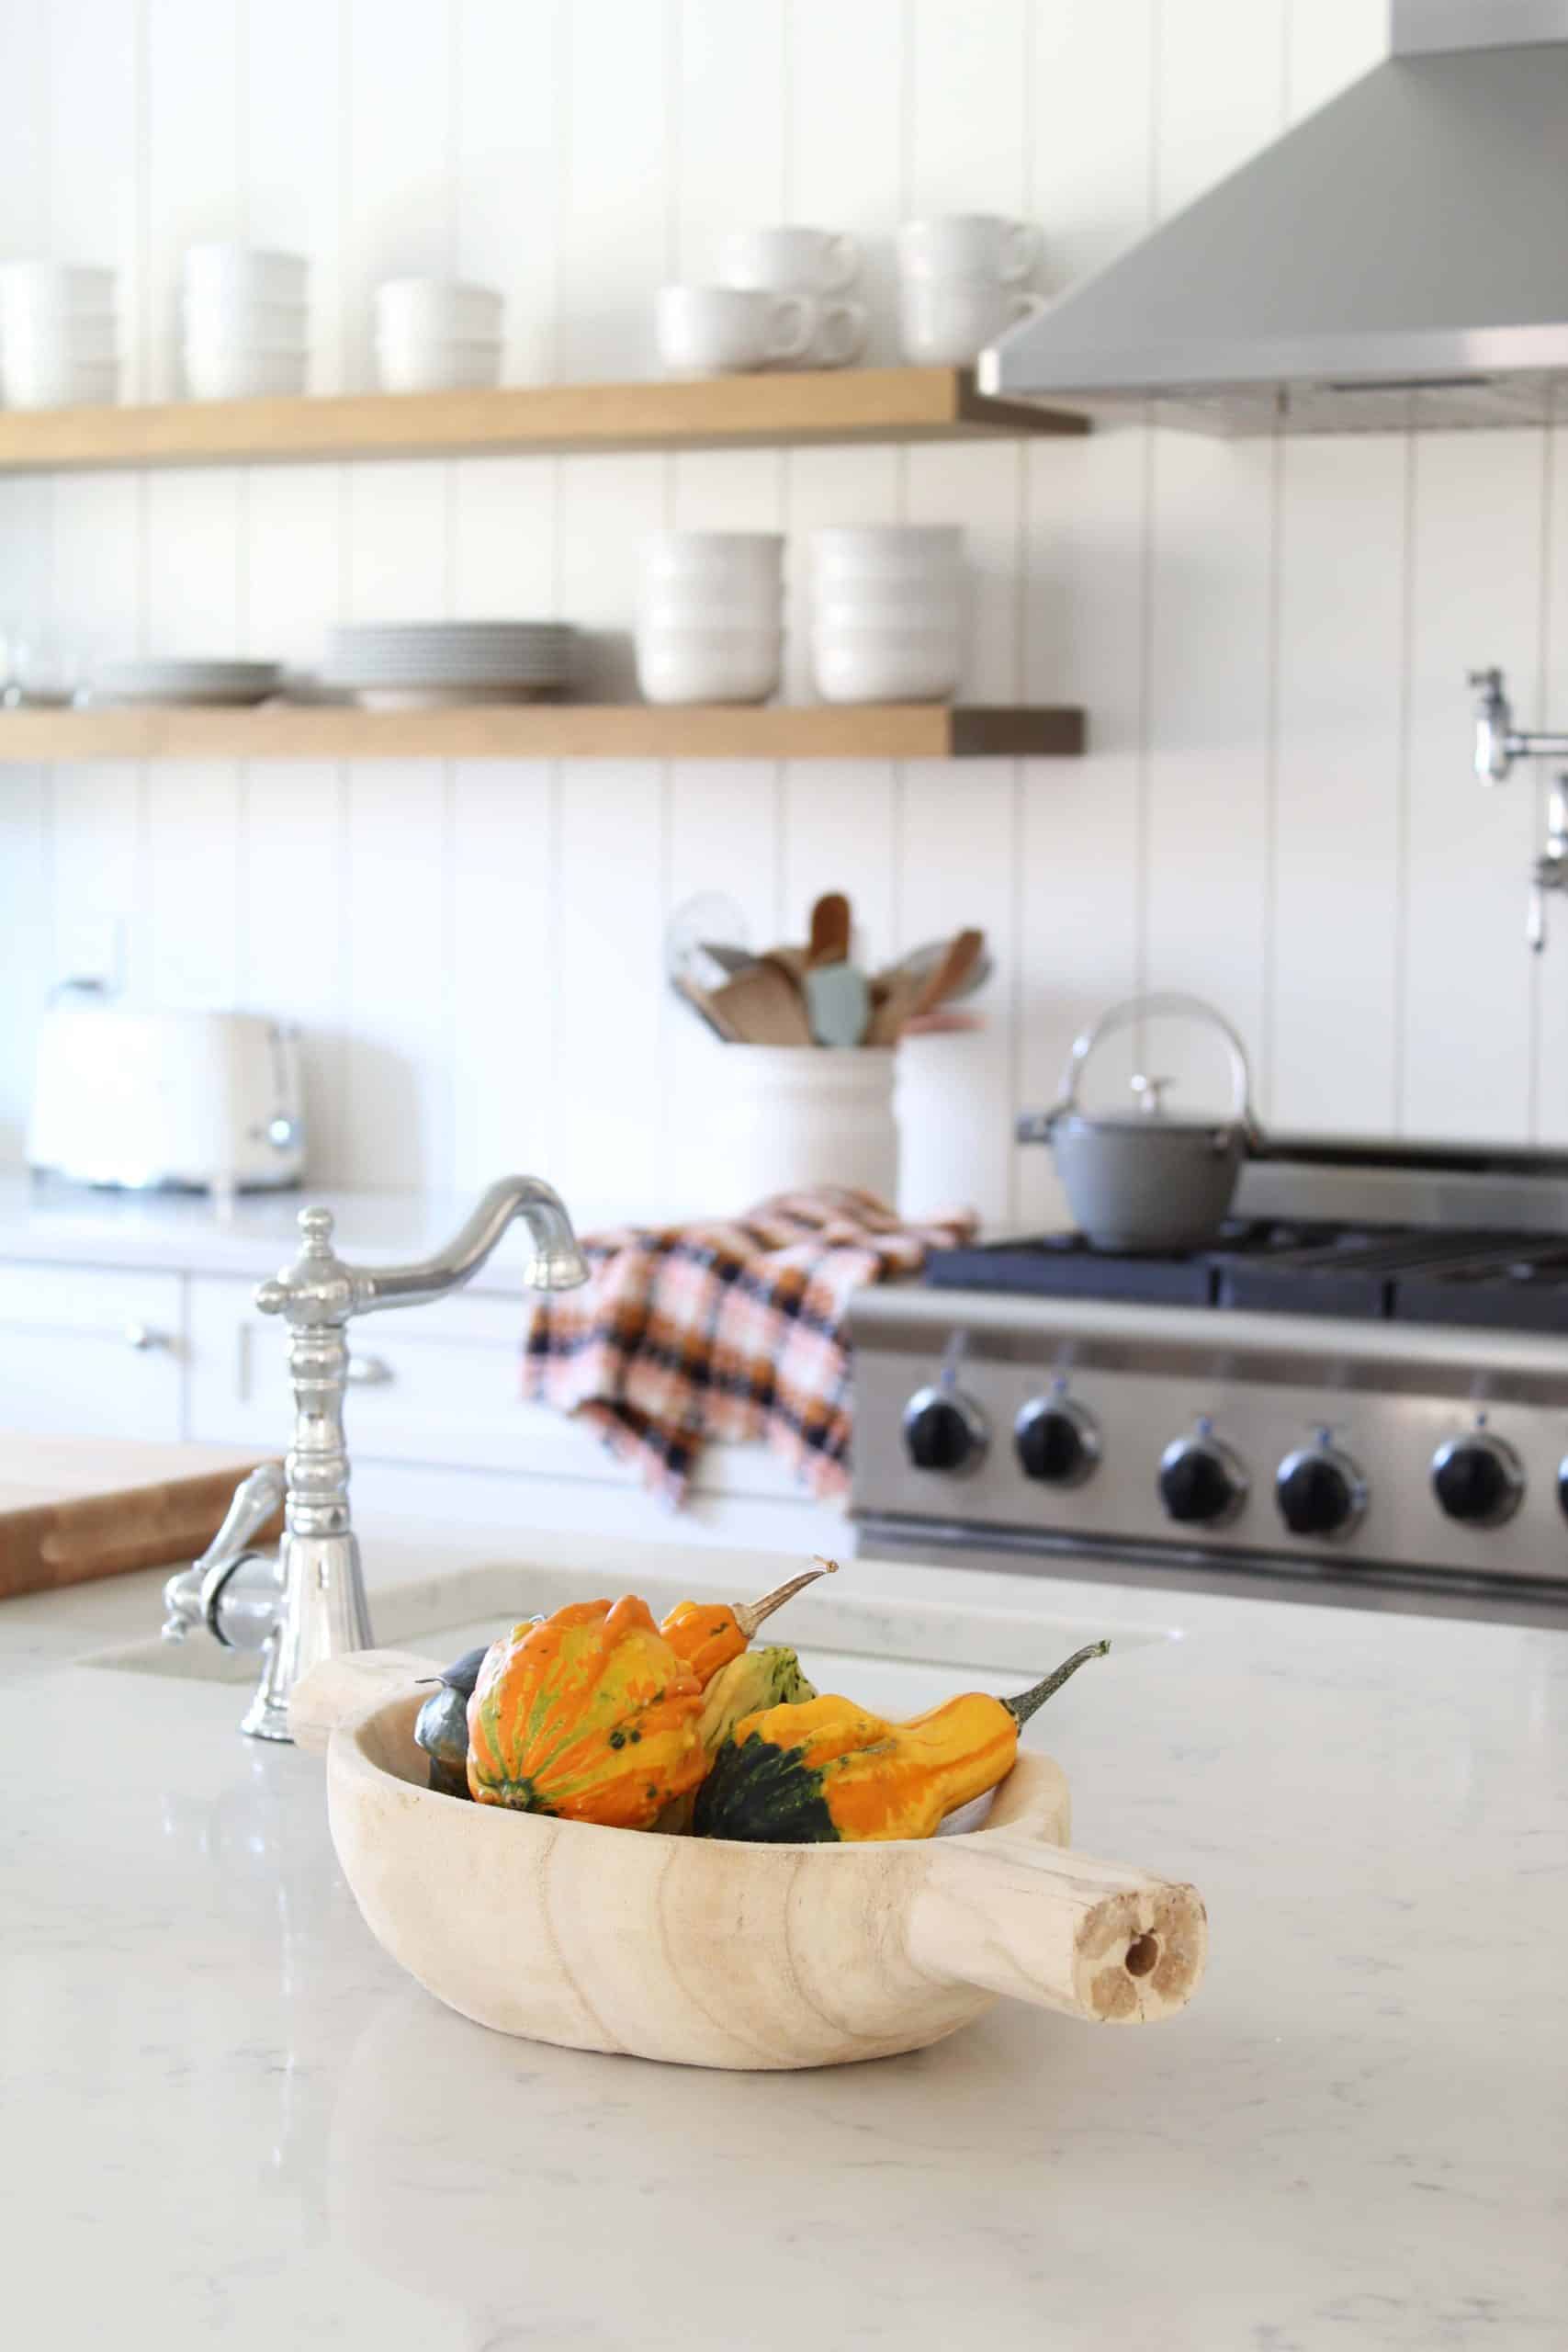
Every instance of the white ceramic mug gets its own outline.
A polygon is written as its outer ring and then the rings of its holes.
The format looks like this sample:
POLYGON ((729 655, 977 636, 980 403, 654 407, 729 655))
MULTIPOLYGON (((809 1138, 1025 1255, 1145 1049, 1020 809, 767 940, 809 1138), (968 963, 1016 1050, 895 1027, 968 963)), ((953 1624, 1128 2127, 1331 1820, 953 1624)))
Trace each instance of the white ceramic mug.
POLYGON ((660 289, 657 305, 657 332, 661 360, 670 373, 687 374, 749 370, 800 356, 809 348, 819 322, 819 305, 808 296, 725 286, 674 285, 660 289))
POLYGON ((797 226, 773 226, 733 231, 724 239, 720 251, 720 276, 731 287, 783 291, 841 292, 856 280, 861 257, 856 241, 845 233, 797 226))
POLYGON ((869 315, 864 306, 856 302, 829 302, 819 307, 817 329, 804 354, 797 359, 784 364, 804 368, 845 367, 859 359, 865 347, 869 315))
POLYGON ((1010 328, 1046 308, 1043 297, 1010 288, 992 279, 904 278, 899 288, 900 345, 906 357, 914 364, 966 365, 1010 328))
POLYGON ((982 214, 952 214, 905 222, 897 233, 899 273, 903 277, 987 278, 998 284, 1016 285, 1028 277, 1039 259, 1041 235, 1033 224, 999 216, 982 214))

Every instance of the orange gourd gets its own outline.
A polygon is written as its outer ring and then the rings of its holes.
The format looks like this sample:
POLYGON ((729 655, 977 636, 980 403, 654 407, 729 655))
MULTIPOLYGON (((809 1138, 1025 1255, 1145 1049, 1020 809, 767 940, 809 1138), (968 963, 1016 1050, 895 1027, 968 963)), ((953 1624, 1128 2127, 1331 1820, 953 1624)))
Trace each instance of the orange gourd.
POLYGON ((902 1724, 889 1723, 838 1695, 773 1706, 740 1718, 717 1752, 695 1798, 692 1826, 697 1836, 748 1841, 795 1843, 922 1838, 932 1835, 948 1814, 999 1783, 1015 1761, 1021 1727, 1086 1661, 1109 1651, 1104 1640, 1084 1647, 1032 1689, 1005 1701, 979 1692, 964 1693, 902 1724))
POLYGON ((739 1604, 701 1604, 686 1600, 676 1604, 662 1620, 659 1629, 705 1688, 721 1669, 744 1652, 764 1621, 808 1584, 837 1570, 837 1563, 820 1559, 818 1565, 782 1585, 755 1602, 739 1604))
POLYGON ((660 1631, 643 1600, 627 1595, 615 1601, 572 1602, 544 1620, 519 1623, 490 1646, 468 1705, 468 1782, 476 1801, 621 1828, 647 1828, 665 1806, 698 1785, 709 1761, 698 1732, 703 1687, 660 1631))

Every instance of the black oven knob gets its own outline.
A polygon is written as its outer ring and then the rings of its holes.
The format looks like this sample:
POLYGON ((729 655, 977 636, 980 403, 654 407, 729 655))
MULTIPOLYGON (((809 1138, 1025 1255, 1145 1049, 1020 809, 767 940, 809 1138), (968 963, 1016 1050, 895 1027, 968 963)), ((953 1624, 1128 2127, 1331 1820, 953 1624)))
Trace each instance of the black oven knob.
POLYGON ((1484 1430, 1474 1430, 1447 1442, 1433 1457, 1430 1476, 1439 1509, 1450 1519, 1477 1527, 1495 1527, 1513 1516, 1526 1490, 1523 1466, 1516 1451, 1505 1441, 1484 1430))
POLYGON ((917 1470, 958 1476, 977 1467, 986 1452, 988 1434, 985 1419, 978 1406, 960 1390, 927 1386, 909 1398, 903 1416, 903 1434, 909 1459, 917 1470))
POLYGON ((1158 1479, 1160 1497, 1168 1516, 1178 1524, 1222 1525, 1236 1518, 1246 1500, 1249 1485, 1244 1468, 1231 1450, 1212 1434, 1204 1431, 1173 1442, 1161 1457, 1158 1479))
POLYGON ((1034 1397, 1021 1407, 1014 1424, 1014 1449, 1021 1470, 1031 1480, 1066 1487, 1079 1486, 1092 1474, 1100 1456, 1100 1442, 1096 1423, 1084 1408, 1065 1398, 1034 1397))
POLYGON ((1364 1514, 1368 1498, 1366 1483, 1355 1461, 1327 1442, 1292 1452, 1280 1464, 1275 1482, 1276 1503, 1289 1532, 1303 1538, 1328 1539, 1350 1534, 1364 1514))

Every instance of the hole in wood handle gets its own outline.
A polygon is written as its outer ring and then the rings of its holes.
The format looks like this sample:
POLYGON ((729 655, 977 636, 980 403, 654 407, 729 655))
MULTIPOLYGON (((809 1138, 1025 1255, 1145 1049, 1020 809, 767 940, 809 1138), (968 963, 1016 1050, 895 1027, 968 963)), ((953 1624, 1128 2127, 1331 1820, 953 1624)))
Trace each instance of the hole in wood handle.
POLYGON ((1134 1938, 1128 1947, 1124 1956, 1123 1964, 1128 1973, 1136 1978, 1150 1973, 1157 1963, 1159 1956, 1159 1940, 1155 1935, 1145 1933, 1134 1938))

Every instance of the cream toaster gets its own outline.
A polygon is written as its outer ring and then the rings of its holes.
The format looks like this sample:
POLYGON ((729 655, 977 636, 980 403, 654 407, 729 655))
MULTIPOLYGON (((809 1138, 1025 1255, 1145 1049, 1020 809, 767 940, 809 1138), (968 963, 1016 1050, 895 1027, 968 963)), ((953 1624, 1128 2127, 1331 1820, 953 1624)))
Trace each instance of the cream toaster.
POLYGON ((138 1009, 94 990, 73 989, 62 992, 43 1012, 27 1153, 33 1170, 87 1184, 148 1189, 272 1189, 298 1184, 306 1168, 298 1031, 264 1015, 243 1012, 138 1009))

